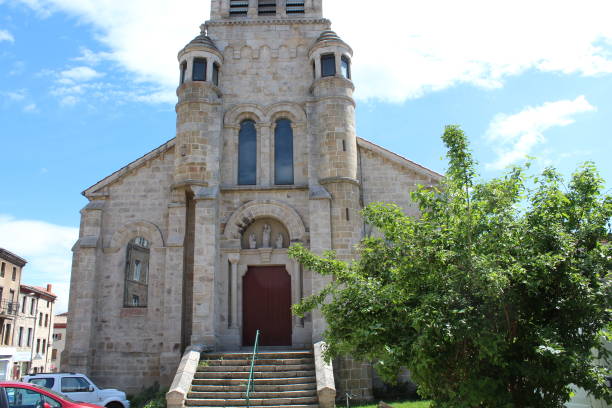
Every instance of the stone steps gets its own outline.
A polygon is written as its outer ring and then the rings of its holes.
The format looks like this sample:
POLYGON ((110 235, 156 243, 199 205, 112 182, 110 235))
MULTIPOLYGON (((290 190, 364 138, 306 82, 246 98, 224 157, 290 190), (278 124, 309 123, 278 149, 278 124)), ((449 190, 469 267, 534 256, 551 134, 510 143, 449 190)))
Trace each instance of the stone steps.
MULTIPOLYGON (((314 370, 302 370, 300 371, 281 371, 259 372, 254 372, 254 379, 273 378, 282 378, 305 377, 314 375, 314 370)), ((249 371, 235 372, 237 371, 231 372, 198 371, 195 375, 195 379, 212 379, 216 378, 229 379, 249 379, 249 371)))
MULTIPOLYGON (((251 393, 250 396, 253 399, 289 398, 304 397, 311 397, 316 396, 316 390, 296 390, 292 391, 277 391, 273 392, 257 391, 251 393)), ((188 395, 189 398, 196 399, 241 399, 246 398, 246 392, 243 390, 237 392, 223 391, 218 390, 201 392, 193 390, 188 395)))
MULTIPOLYGON (((260 352, 254 366, 253 389, 250 394, 249 405, 254 407, 269 408, 318 408, 315 370, 313 354, 309 351, 273 351, 260 352)), ((234 352, 230 353, 209 353, 202 356, 190 390, 185 401, 185 406, 204 408, 233 407, 238 408, 246 406, 246 391, 251 363, 251 353, 243 352, 234 352)))
MULTIPOLYGON (((256 388, 258 392, 284 392, 289 391, 312 390, 316 390, 316 383, 313 377, 313 381, 309 383, 285 384, 278 385, 270 384, 271 385, 266 384, 256 383, 256 388)), ((244 391, 245 386, 240 384, 232 385, 220 385, 216 384, 204 385, 196 385, 195 382, 191 389, 192 392, 209 392, 213 390, 220 392, 240 392, 244 391)))
MULTIPOLYGON (((254 372, 265 372, 296 371, 307 371, 314 370, 314 364, 299 364, 297 365, 282 364, 278 365, 254 365, 254 372)), ((204 366, 202 365, 198 366, 197 372, 250 372, 250 364, 248 365, 216 365, 204 366)))
MULTIPOLYGON (((256 366, 265 365, 314 365, 314 359, 310 358, 303 358, 273 359, 274 358, 266 359, 260 359, 258 358, 255 363, 256 366)), ((201 360, 204 364, 204 362, 209 366, 227 366, 246 365, 250 366, 251 361, 249 357, 249 359, 237 359, 209 360, 205 359, 201 360)))
MULTIPOLYGON (((249 406, 283 406, 306 405, 313 405, 318 404, 318 397, 313 397, 280 398, 256 399, 249 399, 249 406)), ((222 407, 233 406, 240 407, 247 406, 246 399, 242 398, 230 399, 195 399, 187 398, 185 402, 185 406, 211 406, 222 407)))
MULTIPOLYGON (((316 383, 316 378, 313 372, 313 376, 283 378, 255 378, 253 382, 257 385, 273 385, 296 384, 316 383)), ((242 385, 246 384, 246 379, 238 378, 212 378, 200 379, 194 378, 192 385, 242 385)))

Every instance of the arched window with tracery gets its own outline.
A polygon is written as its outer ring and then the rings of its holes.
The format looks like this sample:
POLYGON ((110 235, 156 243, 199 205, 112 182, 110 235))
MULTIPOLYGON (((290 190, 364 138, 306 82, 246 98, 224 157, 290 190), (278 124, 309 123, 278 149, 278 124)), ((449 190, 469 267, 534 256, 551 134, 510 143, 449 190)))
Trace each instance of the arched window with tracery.
POLYGON ((275 131, 274 152, 275 174, 275 185, 290 185, 294 184, 293 146, 293 130, 291 121, 287 119, 280 119, 276 121, 275 131))
POLYGON ((129 242, 127 246, 127 255, 125 271, 125 282, 124 307, 147 307, 148 299, 148 278, 150 247, 149 241, 142 237, 136 237, 129 242))
POLYGON ((241 122, 239 134, 238 165, 238 185, 256 185, 257 167, 257 134, 254 120, 245 120, 241 122))

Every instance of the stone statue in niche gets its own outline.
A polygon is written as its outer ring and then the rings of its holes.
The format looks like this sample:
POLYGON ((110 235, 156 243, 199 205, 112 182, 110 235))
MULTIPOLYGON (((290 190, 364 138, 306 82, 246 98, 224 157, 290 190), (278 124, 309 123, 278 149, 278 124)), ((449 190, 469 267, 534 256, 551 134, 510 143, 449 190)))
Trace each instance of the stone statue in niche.
POLYGON ((262 247, 265 248, 269 248, 271 247, 270 243, 271 235, 271 227, 268 223, 263 226, 263 232, 262 247))
POLYGON ((282 249, 284 244, 284 242, 283 235, 279 233, 276 240, 276 248, 278 249, 282 249))
POLYGON ((253 231, 249 236, 249 248, 251 249, 255 249, 257 248, 257 244, 256 235, 253 231))

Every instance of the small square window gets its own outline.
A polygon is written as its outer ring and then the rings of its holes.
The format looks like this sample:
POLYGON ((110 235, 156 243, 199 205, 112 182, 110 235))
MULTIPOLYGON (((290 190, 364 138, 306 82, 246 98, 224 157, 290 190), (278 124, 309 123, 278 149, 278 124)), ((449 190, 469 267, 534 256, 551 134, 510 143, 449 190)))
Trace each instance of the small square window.
POLYGON ((344 55, 341 59, 341 66, 342 76, 348 79, 351 79, 350 60, 346 57, 344 55))
POLYGON ((183 62, 181 65, 180 78, 180 84, 182 84, 185 82, 187 69, 187 62, 183 62))
POLYGON ((326 54, 321 56, 321 77, 336 76, 335 54, 326 54))
POLYGON ((195 60, 194 58, 193 69, 193 81, 206 81, 207 60, 202 58, 196 58, 195 60))

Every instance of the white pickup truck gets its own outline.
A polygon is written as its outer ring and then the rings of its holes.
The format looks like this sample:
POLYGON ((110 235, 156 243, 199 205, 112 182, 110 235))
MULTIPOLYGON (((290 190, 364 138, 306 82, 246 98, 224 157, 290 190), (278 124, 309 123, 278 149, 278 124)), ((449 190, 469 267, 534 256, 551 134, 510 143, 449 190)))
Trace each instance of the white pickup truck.
POLYGON ((91 403, 108 408, 130 408, 130 403, 124 392, 114 389, 100 389, 85 374, 69 373, 42 373, 24 376, 22 381, 48 388, 56 392, 67 396, 75 401, 91 403))

